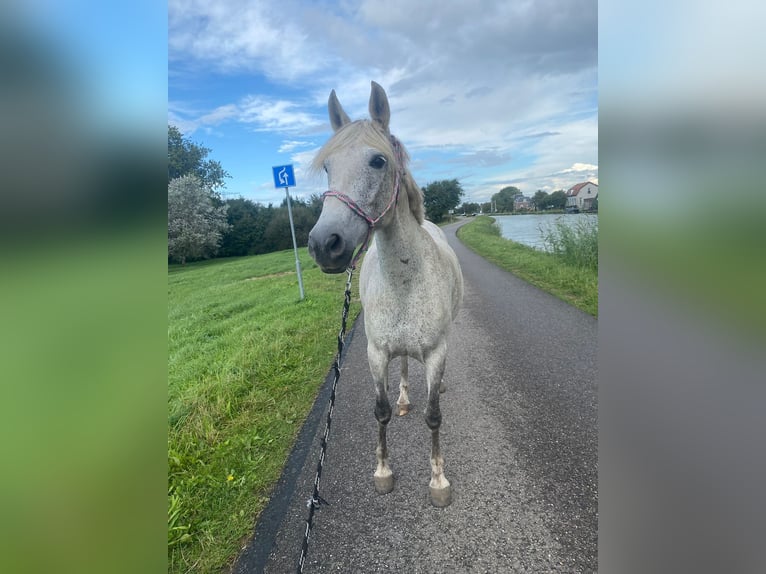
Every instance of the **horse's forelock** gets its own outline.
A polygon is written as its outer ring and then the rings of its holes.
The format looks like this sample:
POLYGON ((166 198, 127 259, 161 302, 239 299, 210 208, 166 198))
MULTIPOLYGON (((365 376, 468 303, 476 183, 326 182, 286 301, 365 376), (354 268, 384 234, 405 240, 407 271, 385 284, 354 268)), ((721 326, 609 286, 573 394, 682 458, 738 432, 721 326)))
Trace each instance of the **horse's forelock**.
POLYGON ((357 120, 341 127, 325 144, 317 153, 311 164, 311 170, 317 173, 322 172, 324 163, 329 156, 353 144, 361 143, 378 150, 391 162, 397 163, 402 162, 403 177, 400 183, 407 193, 409 206, 418 223, 422 223, 424 219, 424 206, 422 192, 413 179, 407 167, 409 156, 406 150, 395 137, 389 135, 373 122, 366 120, 357 120), (400 158, 396 157, 393 144, 394 140, 398 144, 400 151, 400 158))
POLYGON ((312 162, 312 170, 318 173, 323 169, 323 164, 329 156, 353 145, 363 144, 381 151, 388 161, 395 161, 393 148, 386 134, 370 120, 357 120, 341 127, 320 149, 312 162))

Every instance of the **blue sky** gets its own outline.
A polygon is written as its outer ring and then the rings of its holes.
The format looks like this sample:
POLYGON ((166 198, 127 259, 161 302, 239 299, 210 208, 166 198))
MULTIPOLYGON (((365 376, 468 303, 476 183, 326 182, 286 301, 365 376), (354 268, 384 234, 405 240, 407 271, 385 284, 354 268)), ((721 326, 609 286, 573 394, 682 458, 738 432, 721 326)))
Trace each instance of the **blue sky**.
POLYGON ((486 201, 501 188, 513 184, 530 196, 539 188, 549 192, 589 180, 598 182, 597 2, 571 0, 466 2, 394 0, 381 1, 235 0, 170 0, 168 4, 168 120, 194 141, 212 149, 211 155, 233 176, 227 180, 226 197, 243 197, 264 203, 279 203, 285 194, 274 188, 271 166, 291 163, 295 168, 297 187, 290 192, 305 198, 324 191, 324 180, 305 171, 315 152, 330 136, 326 99, 333 88, 352 119, 366 118, 371 79, 386 88, 392 110, 391 130, 410 151, 412 175, 421 187, 435 180, 458 178, 466 192, 465 201, 486 201))

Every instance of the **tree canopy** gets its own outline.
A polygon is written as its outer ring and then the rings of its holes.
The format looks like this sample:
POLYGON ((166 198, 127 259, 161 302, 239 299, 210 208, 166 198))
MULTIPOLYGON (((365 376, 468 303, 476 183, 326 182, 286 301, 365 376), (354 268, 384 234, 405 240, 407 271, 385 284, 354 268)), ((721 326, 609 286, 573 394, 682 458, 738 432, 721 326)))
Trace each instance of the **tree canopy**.
POLYGON ((468 215, 479 212, 481 208, 480 204, 476 202, 464 202, 458 209, 459 213, 464 213, 468 215))
MULTIPOLYGON (((243 197, 224 201, 228 208, 227 216, 229 227, 224 234, 217 256, 222 257, 254 255, 292 248, 292 239, 287 208, 285 199, 278 208, 270 204, 266 206, 243 197)), ((297 246, 307 246, 309 232, 316 222, 322 207, 322 197, 315 194, 310 197, 308 201, 295 197, 291 199, 297 246)))
POLYGON ((507 186, 502 189, 491 197, 491 199, 495 204, 496 210, 499 212, 512 212, 514 207, 514 201, 517 196, 522 195, 522 192, 516 186, 507 186))
POLYGON ((549 197, 548 193, 542 190, 538 190, 533 196, 533 200, 537 210, 543 210, 548 207, 548 203, 549 197))
POLYGON ((189 260, 208 258, 216 254, 221 241, 223 232, 229 228, 226 219, 227 205, 222 205, 218 196, 195 175, 185 175, 171 181, 168 186, 168 259, 184 264, 189 260))
POLYGON ((457 179, 443 180, 430 183, 422 189, 424 194, 424 204, 427 218, 435 223, 441 222, 449 212, 457 207, 464 193, 462 187, 457 179))
POLYGON ((225 200, 228 207, 227 216, 229 227, 224 234, 218 256, 244 256, 258 253, 264 242, 264 232, 273 215, 274 207, 266 207, 243 198, 225 200))
POLYGON ((211 150, 196 143, 187 138, 174 126, 168 124, 168 182, 185 175, 194 175, 201 181, 202 185, 213 190, 225 187, 224 179, 231 176, 224 170, 219 162, 206 158, 211 150))
POLYGON ((550 194, 542 190, 538 190, 533 197, 536 208, 539 211, 550 209, 562 209, 563 211, 566 201, 566 193, 562 190, 557 190, 550 194))

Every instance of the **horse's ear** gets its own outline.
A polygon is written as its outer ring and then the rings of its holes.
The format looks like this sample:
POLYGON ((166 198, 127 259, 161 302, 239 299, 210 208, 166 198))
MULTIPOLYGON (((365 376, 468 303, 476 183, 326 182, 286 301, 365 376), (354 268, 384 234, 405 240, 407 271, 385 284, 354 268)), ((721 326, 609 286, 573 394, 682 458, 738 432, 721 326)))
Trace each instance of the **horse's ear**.
POLYGON ((388 99, 384 90, 380 85, 373 81, 371 83, 372 89, 369 104, 369 111, 371 119, 378 122, 387 132, 389 128, 390 111, 388 99))
POLYGON ((334 131, 338 131, 343 126, 351 122, 350 119, 343 109, 336 95, 335 90, 332 90, 328 101, 328 106, 330 121, 332 127, 334 131))

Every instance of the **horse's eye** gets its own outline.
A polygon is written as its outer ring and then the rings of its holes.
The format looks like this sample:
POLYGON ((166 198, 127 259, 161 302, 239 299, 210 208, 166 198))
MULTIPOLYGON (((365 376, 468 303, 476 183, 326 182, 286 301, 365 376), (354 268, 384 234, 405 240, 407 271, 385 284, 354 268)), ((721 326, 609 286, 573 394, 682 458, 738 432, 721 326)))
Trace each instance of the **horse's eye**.
POLYGON ((379 169, 383 168, 386 164, 386 158, 381 155, 376 155, 370 160, 369 165, 375 169, 379 169))

